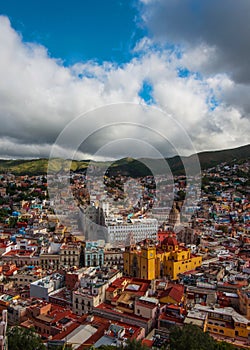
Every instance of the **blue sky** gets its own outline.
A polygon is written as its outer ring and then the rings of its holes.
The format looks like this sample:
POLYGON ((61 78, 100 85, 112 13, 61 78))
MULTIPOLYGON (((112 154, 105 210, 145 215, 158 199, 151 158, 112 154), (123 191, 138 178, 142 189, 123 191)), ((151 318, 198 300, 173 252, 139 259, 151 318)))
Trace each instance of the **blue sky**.
MULTIPOLYGON (((126 116, 126 102, 156 108, 172 118, 186 131, 197 151, 231 148, 249 143, 250 125, 250 71, 249 67, 250 53, 250 0, 212 0, 206 1, 192 0, 30 0, 8 0, 0 2, 0 158, 47 157, 57 137, 75 117, 102 106, 122 103, 126 116)), ((102 144, 100 134, 87 152, 79 155, 81 159, 91 158, 92 152, 102 144)), ((183 154, 190 154, 181 143, 182 135, 171 129, 171 137, 182 149, 183 154)), ((152 144, 164 155, 169 155, 164 145, 152 139, 152 144)), ((135 136, 149 142, 142 129, 138 130, 135 136)), ((144 120, 145 114, 138 113, 135 122, 140 123, 144 120)), ((148 121, 163 130, 160 120, 148 121)), ((124 156, 119 150, 117 146, 117 157, 124 156)), ((103 135, 103 143, 107 136, 103 135)))
POLYGON ((65 65, 72 64, 81 61, 92 59, 99 61, 114 61, 120 64, 131 60, 131 51, 138 39, 144 36, 146 31, 139 24, 138 4, 133 0, 75 0, 71 1, 63 0, 26 0, 22 1, 18 0, 2 1, 0 7, 1 13, 9 17, 13 27, 22 34, 24 41, 36 42, 45 46, 52 57, 63 59, 65 65))

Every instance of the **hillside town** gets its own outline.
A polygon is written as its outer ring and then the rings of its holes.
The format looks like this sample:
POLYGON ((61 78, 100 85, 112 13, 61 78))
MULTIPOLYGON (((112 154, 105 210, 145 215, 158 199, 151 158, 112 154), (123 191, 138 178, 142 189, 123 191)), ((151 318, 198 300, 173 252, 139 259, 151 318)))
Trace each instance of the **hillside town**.
MULTIPOLYGON (((64 208, 71 212, 72 206, 63 187, 56 195, 57 213, 48 192, 47 175, 17 175, 7 172, 0 174, 0 312, 3 316, 0 331, 0 348, 4 349, 6 325, 13 326, 18 325, 26 329, 35 329, 48 349, 67 344, 78 350, 103 346, 125 346, 128 340, 141 340, 143 345, 157 349, 168 344, 169 332, 173 324, 181 328, 191 324, 210 334, 216 340, 231 343, 237 348, 250 349, 250 195, 249 160, 236 163, 223 163, 202 172, 201 194, 198 201, 184 206, 186 192, 186 180, 183 175, 175 176, 172 184, 162 175, 131 179, 120 174, 102 179, 81 173, 71 173, 70 184, 79 213, 78 220, 66 222, 64 208)), ((199 188, 194 187, 191 194, 195 197, 199 188)))

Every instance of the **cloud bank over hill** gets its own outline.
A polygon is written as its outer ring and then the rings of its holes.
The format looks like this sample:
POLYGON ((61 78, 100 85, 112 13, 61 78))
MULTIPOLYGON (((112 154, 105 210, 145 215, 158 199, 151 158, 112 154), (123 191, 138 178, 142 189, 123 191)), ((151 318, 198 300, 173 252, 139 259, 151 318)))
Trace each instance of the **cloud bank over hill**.
MULTIPOLYGON (((247 68, 247 63, 249 44, 246 39, 249 22, 245 23, 247 14, 242 15, 230 0, 224 19, 225 30, 219 16, 224 10, 214 3, 218 10, 214 28, 210 22, 213 17, 213 8, 200 6, 197 2, 189 0, 197 7, 191 14, 190 6, 183 12, 183 1, 143 0, 141 12, 144 23, 149 29, 149 36, 140 40, 134 49, 134 56, 128 63, 120 64, 105 62, 99 63, 92 61, 80 62, 71 66, 65 66, 63 62, 50 56, 46 48, 38 44, 25 42, 20 34, 13 29, 7 16, 0 16, 0 122, 0 158, 48 157, 52 146, 63 129, 79 115, 86 114, 85 122, 91 125, 95 118, 88 118, 88 111, 111 104, 122 103, 123 113, 117 116, 117 121, 124 122, 127 104, 145 104, 147 87, 147 103, 164 111, 177 121, 188 133, 197 151, 237 147, 249 143, 250 125, 249 121, 250 101, 248 97, 250 90, 249 86, 250 72, 247 68), (235 29, 231 47, 228 42, 229 21, 234 15, 239 26, 234 25, 235 29), (200 24, 196 17, 196 13, 206 13, 204 24, 200 24), (221 37, 216 36, 216 32, 221 32, 221 37)), ((84 159, 91 158, 97 150, 95 146, 109 141, 106 131, 93 136, 76 154, 76 158, 84 159)), ((120 157, 125 146, 128 156, 134 146, 128 142, 117 149, 117 154, 112 154, 113 157, 120 157)), ((151 142, 165 156, 172 155, 164 145, 160 146, 160 138, 151 142)), ((146 137, 144 128, 137 128, 132 135, 134 139, 146 137)), ((117 128, 112 131, 118 139, 124 137, 124 130, 117 128)), ((142 123, 145 116, 138 112, 134 117, 134 123, 142 123)), ((151 123, 160 127, 156 112, 155 119, 151 114, 151 123)), ((108 148, 101 154, 103 158, 110 156, 108 148)), ((71 144, 66 142, 62 154, 71 144)), ((247 6, 247 1, 241 1, 243 6, 247 6)), ((74 132, 81 134, 80 128, 74 132)), ((103 117, 105 121, 105 107, 103 117)))

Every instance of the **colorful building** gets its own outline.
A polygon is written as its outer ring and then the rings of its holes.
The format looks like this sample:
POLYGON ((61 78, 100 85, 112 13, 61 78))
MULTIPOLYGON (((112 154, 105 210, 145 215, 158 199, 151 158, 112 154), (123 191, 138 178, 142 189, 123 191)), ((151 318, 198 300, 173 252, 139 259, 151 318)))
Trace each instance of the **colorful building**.
POLYGON ((226 341, 226 337, 233 338, 243 338, 248 339, 250 332, 250 321, 245 317, 236 312, 233 308, 229 307, 222 308, 218 308, 200 305, 196 305, 195 308, 207 314, 207 322, 205 327, 205 331, 207 331, 212 335, 220 335, 224 336, 226 341))
POLYGON ((173 280, 177 280, 179 274, 193 270, 197 267, 201 266, 202 258, 199 256, 192 255, 190 249, 180 246, 176 238, 175 234, 171 233, 161 242, 160 246, 156 246, 154 242, 149 240, 145 240, 138 245, 132 245, 125 248, 124 257, 124 274, 150 280, 167 276, 173 280))
POLYGON ((71 267, 75 266, 79 267, 80 263, 81 252, 82 248, 82 244, 80 242, 76 242, 72 241, 74 242, 63 243, 60 248, 60 265, 67 267, 71 267))
POLYGON ((92 266, 97 267, 95 266, 99 266, 101 267, 104 263, 104 251, 103 246, 104 241, 86 241, 84 249, 84 266, 88 267, 92 266))

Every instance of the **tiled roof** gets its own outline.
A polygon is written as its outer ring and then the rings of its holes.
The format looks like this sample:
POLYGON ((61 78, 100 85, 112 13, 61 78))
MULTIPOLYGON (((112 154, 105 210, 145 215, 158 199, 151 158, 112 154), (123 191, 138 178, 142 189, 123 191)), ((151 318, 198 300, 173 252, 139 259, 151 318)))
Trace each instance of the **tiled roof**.
POLYGON ((161 293, 160 294, 160 298, 162 298, 166 296, 168 296, 170 297, 177 302, 180 303, 183 297, 184 293, 184 287, 181 285, 176 285, 178 284, 171 286, 166 289, 166 290, 161 293))
POLYGON ((151 348, 154 342, 154 340, 147 339, 143 339, 142 342, 142 344, 150 348, 151 348))

